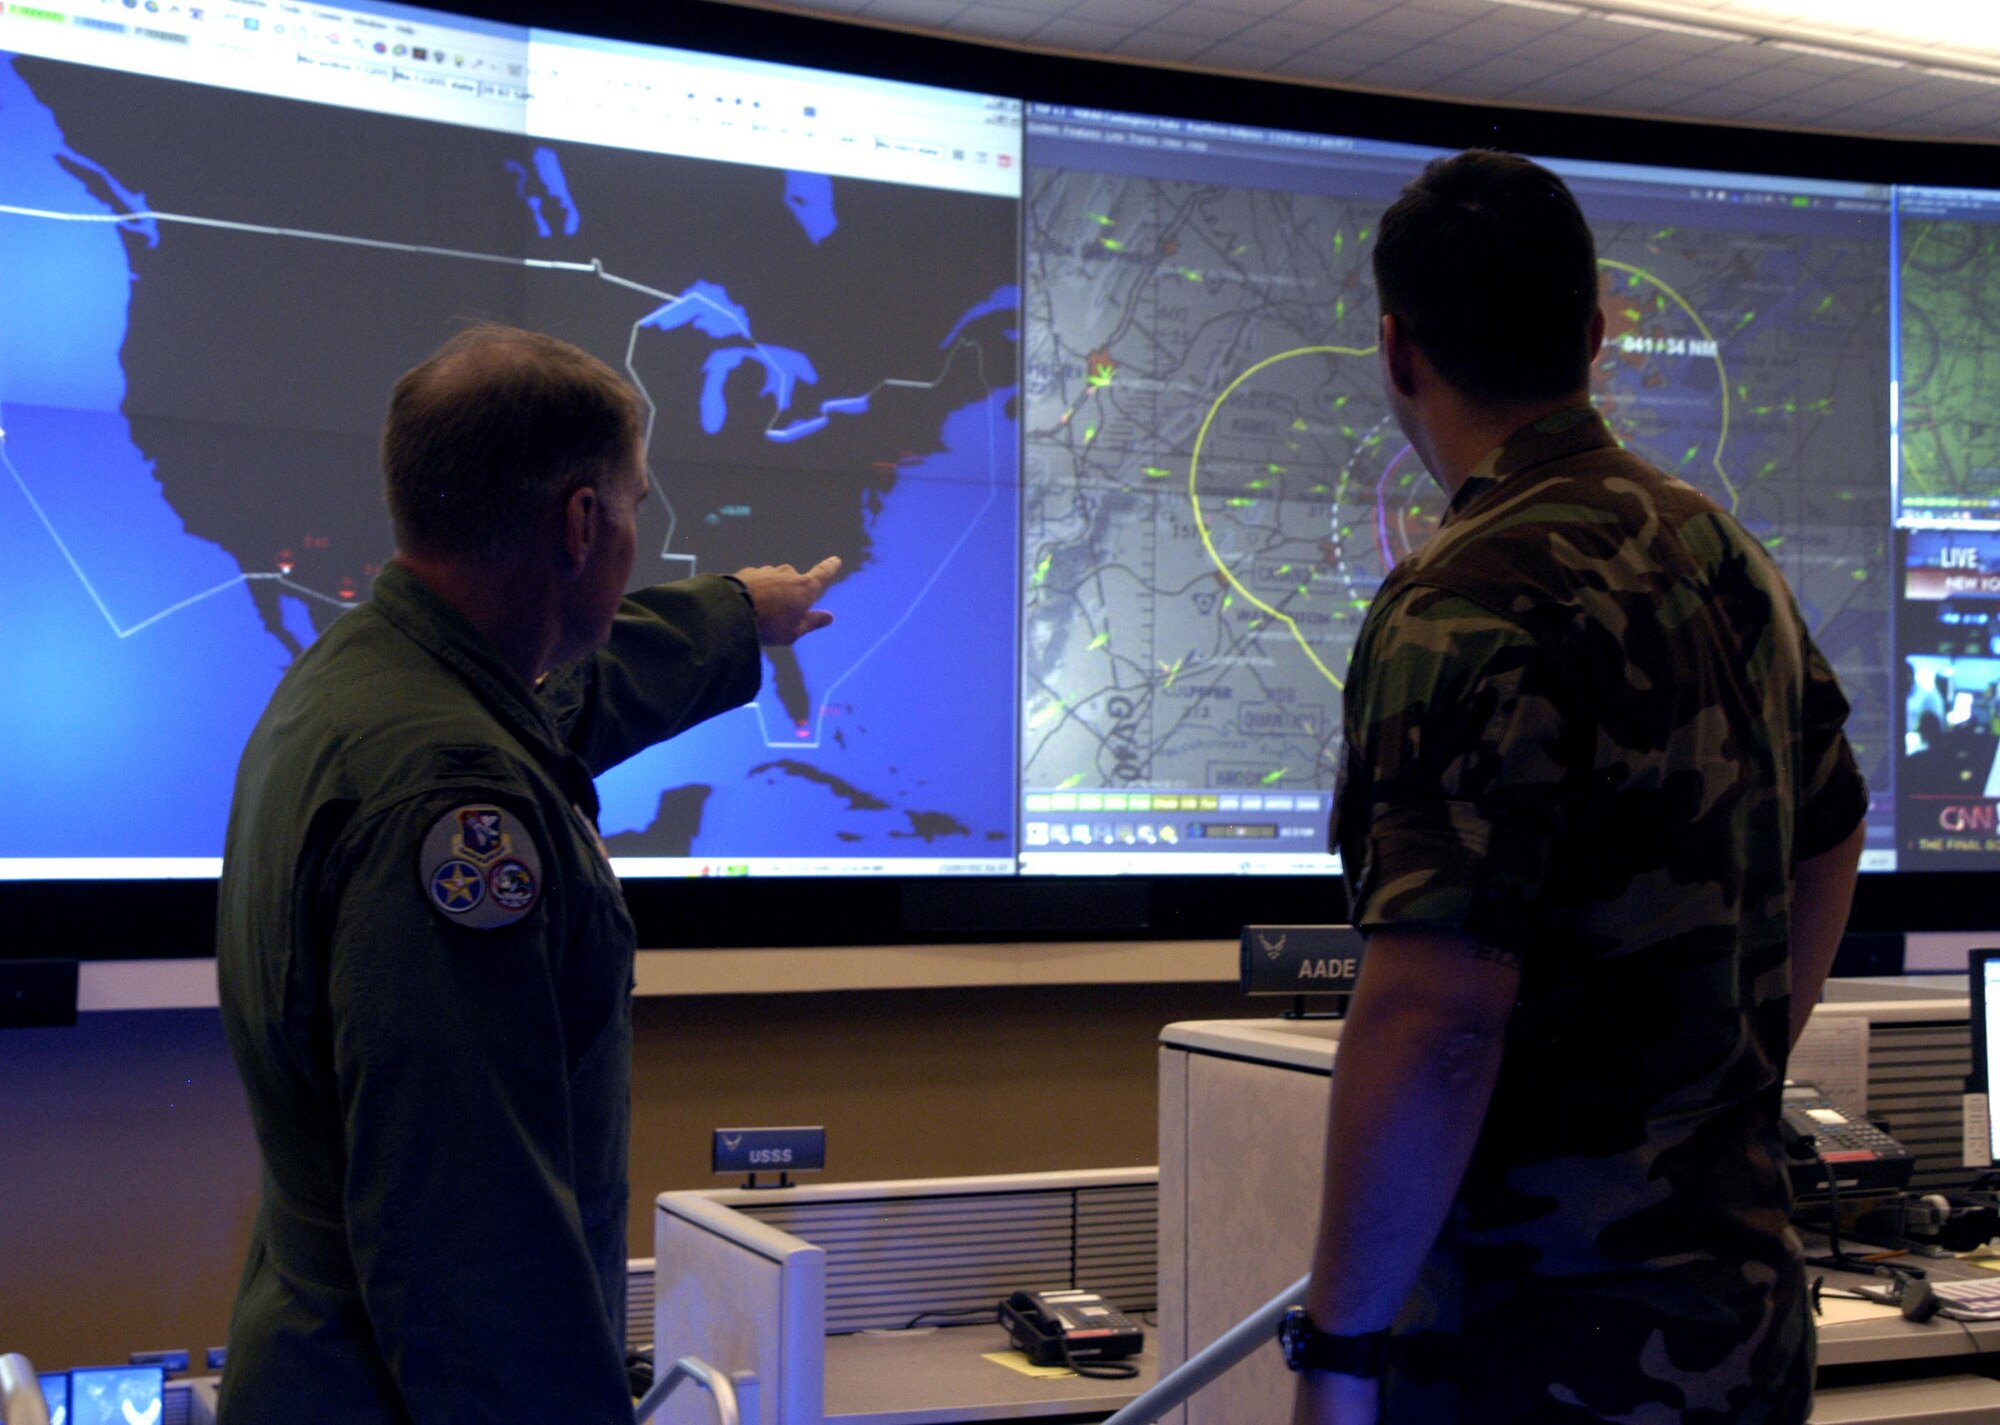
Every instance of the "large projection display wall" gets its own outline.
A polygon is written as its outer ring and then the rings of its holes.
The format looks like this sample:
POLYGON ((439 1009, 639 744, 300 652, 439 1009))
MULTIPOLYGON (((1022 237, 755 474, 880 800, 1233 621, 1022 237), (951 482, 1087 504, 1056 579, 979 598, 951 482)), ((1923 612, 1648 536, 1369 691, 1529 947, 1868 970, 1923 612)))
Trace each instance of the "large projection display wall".
MULTIPOLYGON (((769 658, 759 699, 605 776, 603 832, 627 876, 1324 873, 1345 666, 1362 614, 1386 570, 1433 529, 1443 503, 1382 401, 1370 256, 1380 211, 1438 149, 935 87, 489 24, 404 8, 336 9, 238 1, 187 7, 0 6, 0 806, 0 878, 213 876, 237 751, 289 660, 360 599, 391 549, 374 448, 392 380, 466 321, 496 318, 563 335, 629 373, 652 413, 639 580, 841 554, 833 628, 769 658)), ((1867 868, 2000 867, 2000 456, 1990 424, 2000 202, 1983 192, 1659 168, 1555 156, 1597 232, 1607 337, 1592 391, 1622 441, 1731 509, 1780 561, 1855 707, 1851 730, 1873 792, 1867 868)))
POLYGON ((0 852, 30 874, 213 874, 237 752, 288 660, 360 598, 391 549, 373 446, 393 379, 470 318, 516 322, 573 340, 629 373, 652 411, 642 581, 840 554, 848 576, 829 601, 839 623, 796 651, 773 652, 759 700, 605 777, 603 833, 627 869, 1012 870, 1012 642, 1015 560, 1018 105, 1013 101, 362 12, 223 4, 170 19, 118 9, 70 18, 8 5, 0 73, 0 427, 5 429, 1 744, 7 748, 0 852))
MULTIPOLYGON (((1387 570, 1435 527, 1444 499, 1397 430, 1381 391, 1369 238, 1384 208, 1437 150, 1045 105, 1030 109, 1024 215, 1027 317, 1024 507, 1024 863, 1031 871, 1158 859, 1307 870, 1325 850, 1346 663, 1367 602, 1387 570)), ((1595 229, 1607 340, 1592 377, 1595 399, 1621 441, 1727 507, 1772 549, 1856 705, 1850 730, 1878 792, 1890 784, 1887 702, 1889 188, 1557 160, 1595 229)), ((1894 864, 1886 797, 1872 861, 1894 864)))

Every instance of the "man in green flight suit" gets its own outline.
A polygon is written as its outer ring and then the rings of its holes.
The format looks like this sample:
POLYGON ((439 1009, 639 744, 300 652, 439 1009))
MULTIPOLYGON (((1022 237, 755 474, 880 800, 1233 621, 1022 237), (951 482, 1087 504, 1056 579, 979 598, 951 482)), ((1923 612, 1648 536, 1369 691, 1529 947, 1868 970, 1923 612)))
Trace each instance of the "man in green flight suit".
POLYGON ((1811 1327, 1777 1124, 1786 1059, 1828 972, 1850 904, 1868 800, 1842 729, 1848 706, 1766 549, 1713 502, 1623 450, 1590 404, 1588 375, 1604 336, 1593 237, 1558 177, 1512 155, 1474 152, 1432 164, 1386 213, 1375 254, 1385 392, 1400 425, 1450 502, 1438 532, 1390 574, 1369 609, 1349 667, 1335 833, 1366 957, 1337 1054, 1312 1286, 1283 1331, 1301 1422, 1678 1422, 1682 1425, 1799 1425, 1813 1386, 1811 1327))
POLYGON ((218 954, 225 1028, 245 1084, 264 1162, 262 1200, 235 1309, 219 1412, 232 1425, 274 1422, 630 1420, 623 1324, 633 927, 596 830, 595 774, 755 694, 761 644, 786 644, 832 620, 813 606, 839 565, 763 567, 624 593, 634 562, 636 509, 648 490, 640 399, 607 365, 540 334, 483 326, 460 334, 396 385, 382 450, 397 550, 365 606, 343 616, 290 668, 249 741, 239 770, 221 877, 218 954))

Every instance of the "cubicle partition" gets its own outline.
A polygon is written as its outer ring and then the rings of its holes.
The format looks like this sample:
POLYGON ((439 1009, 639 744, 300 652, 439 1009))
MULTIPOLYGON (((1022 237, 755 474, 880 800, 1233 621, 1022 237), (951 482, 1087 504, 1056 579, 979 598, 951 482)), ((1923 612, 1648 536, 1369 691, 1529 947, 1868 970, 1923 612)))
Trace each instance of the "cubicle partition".
MULTIPOLYGON (((656 1200, 656 1360, 692 1354, 733 1376, 759 1404, 758 1425, 918 1425, 1108 1414, 1156 1378, 1150 1339, 1134 1380, 1097 1380, 1022 1368, 1022 1361, 1004 1359, 1009 1339, 992 1317, 998 1301, 1012 1291, 1088 1287, 1142 1320, 1157 1306, 1157 1169, 1149 1168, 663 1194, 656 1200)), ((672 1398, 659 1418, 668 1425, 696 1425, 709 1407, 698 1396, 672 1398)))
MULTIPOLYGON (((1333 1019, 1175 1023, 1163 1030, 1160 1057, 1160 1369, 1167 1374, 1297 1276, 1308 1265, 1317 1217, 1329 1085, 1342 1025, 1333 1019)), ((1795 1054, 1794 1076, 1822 1079, 1843 1104, 1882 1116, 1918 1159, 1914 1186, 1931 1192, 1966 1186, 1976 1171, 1964 1163, 1962 1094, 1970 1057, 1964 977, 1834 981, 1795 1054)), ((2000 1382, 1933 1374, 2000 1367, 2000 1323, 1906 1322, 1896 1312, 1857 1304, 1859 1311, 1832 1309, 1819 1323, 1820 1392, 1813 1419, 1820 1425, 1881 1420, 2000 1422, 2000 1382), (1932 1376, 1921 1381, 1873 1379, 1887 1373, 1932 1376)), ((1292 1383, 1273 1342, 1166 1418, 1175 1425, 1222 1425, 1287 1418, 1292 1383)), ((1935 1270, 1977 1271, 1942 1263, 1935 1270)))

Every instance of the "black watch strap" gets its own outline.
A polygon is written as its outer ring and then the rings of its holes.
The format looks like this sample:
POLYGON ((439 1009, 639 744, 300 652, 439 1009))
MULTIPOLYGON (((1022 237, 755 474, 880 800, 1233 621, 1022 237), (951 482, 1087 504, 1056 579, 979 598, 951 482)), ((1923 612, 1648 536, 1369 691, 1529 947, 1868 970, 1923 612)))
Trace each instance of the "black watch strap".
POLYGON ((1293 1371, 1324 1371, 1370 1379, 1381 1377, 1387 1365, 1391 1334, 1387 1329, 1348 1335, 1323 1332, 1313 1325, 1302 1306, 1292 1306, 1280 1319, 1277 1332, 1286 1364, 1293 1371))

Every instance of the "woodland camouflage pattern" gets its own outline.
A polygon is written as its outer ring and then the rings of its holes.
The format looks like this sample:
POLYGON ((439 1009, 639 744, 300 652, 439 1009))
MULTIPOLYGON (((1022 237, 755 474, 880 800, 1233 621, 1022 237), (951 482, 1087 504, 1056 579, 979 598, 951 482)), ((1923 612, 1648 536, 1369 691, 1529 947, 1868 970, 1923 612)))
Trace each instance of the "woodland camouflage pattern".
POLYGON ((1788 1035, 1790 867, 1843 841, 1865 813, 1866 795, 1841 729, 1848 705, 1765 549, 1706 497, 1621 450, 1594 410, 1579 406, 1521 430, 1471 475, 1433 539, 1393 570, 1370 609, 1351 662, 1336 829, 1357 927, 1424 926, 1461 930, 1517 961, 1523 980, 1494 1096, 1470 1169, 1417 1290, 1405 1307, 1383 1400, 1385 1421, 1801 1422, 1809 1412, 1813 1343, 1776 1126, 1788 1035))

